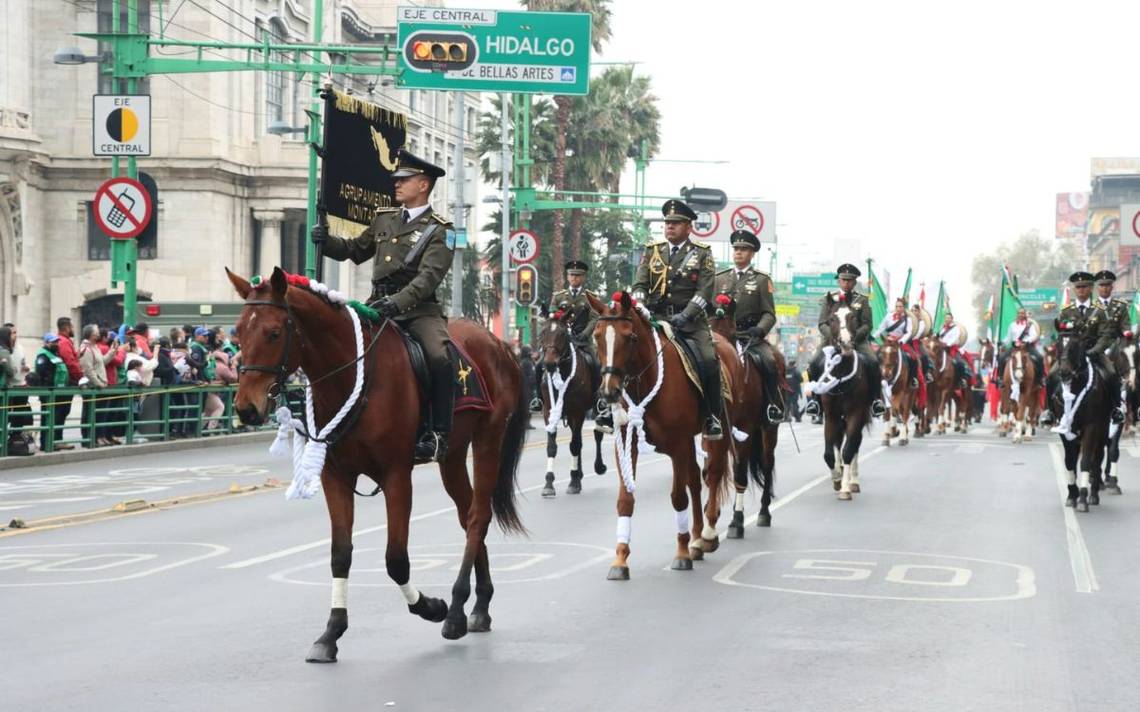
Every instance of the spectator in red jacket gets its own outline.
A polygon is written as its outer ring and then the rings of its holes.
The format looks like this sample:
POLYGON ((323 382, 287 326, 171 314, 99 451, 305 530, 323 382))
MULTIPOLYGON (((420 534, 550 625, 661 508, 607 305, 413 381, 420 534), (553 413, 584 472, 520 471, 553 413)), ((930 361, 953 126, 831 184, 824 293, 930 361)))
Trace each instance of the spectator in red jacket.
POLYGON ((60 357, 64 362, 68 371, 69 381, 68 386, 78 386, 79 380, 84 376, 79 362, 78 352, 74 340, 74 331, 71 318, 64 316, 57 319, 57 331, 59 338, 58 344, 60 357))
POLYGON ((152 358, 154 354, 151 350, 149 328, 148 323, 139 321, 133 328, 126 332, 126 338, 134 340, 138 347, 138 352, 148 360, 152 358))

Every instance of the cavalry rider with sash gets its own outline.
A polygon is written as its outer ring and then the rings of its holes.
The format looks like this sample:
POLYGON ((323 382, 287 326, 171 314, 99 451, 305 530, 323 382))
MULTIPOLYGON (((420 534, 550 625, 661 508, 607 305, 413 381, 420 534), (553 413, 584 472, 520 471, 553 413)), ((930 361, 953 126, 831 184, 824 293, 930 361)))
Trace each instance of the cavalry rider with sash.
MULTIPOLYGON (((846 262, 837 268, 838 292, 828 292, 822 299, 818 327, 822 337, 820 350, 813 359, 809 367, 809 375, 813 381, 818 381, 823 372, 824 358, 822 347, 833 338, 830 324, 831 318, 840 308, 847 306, 852 310, 856 320, 855 332, 852 336, 852 346, 870 373, 871 393, 876 394, 871 405, 872 415, 877 418, 882 416, 886 409, 881 396, 881 372, 878 360, 871 348, 869 341, 872 329, 872 313, 868 298, 855 290, 856 281, 862 272, 855 266, 846 262)), ((819 413, 818 397, 813 397, 806 411, 813 414, 819 413)))
POLYGON ((676 335, 687 343, 696 353, 708 415, 705 422, 704 435, 711 440, 721 439, 723 431, 719 416, 723 411, 720 370, 705 310, 712 299, 716 272, 710 245, 690 239, 691 223, 698 215, 681 200, 670 199, 662 207, 665 224, 665 239, 649 243, 644 250, 632 289, 632 297, 645 304, 655 317, 668 319, 676 335))
POLYGON ((928 328, 927 322, 923 317, 923 308, 919 303, 915 303, 911 308, 911 317, 914 321, 916 325, 916 331, 911 341, 916 351, 919 355, 921 367, 925 379, 928 383, 932 378, 933 374, 933 362, 929 355, 926 351, 923 340, 927 336, 928 328))
POLYGON ((344 239, 328 235, 327 228, 321 225, 313 227, 313 241, 324 245, 324 256, 340 261, 349 259, 358 265, 374 257, 371 303, 382 316, 392 319, 422 346, 431 378, 430 427, 415 445, 415 462, 441 461, 447 451, 447 438, 450 433, 454 403, 454 378, 448 348, 450 341, 443 312, 435 294, 451 267, 454 245, 452 223, 434 211, 428 200, 437 179, 445 175, 444 170, 400 149, 397 169, 392 175, 395 182, 395 199, 402 207, 379 208, 369 227, 354 239, 344 239))
POLYGON ((918 388, 917 406, 924 407, 926 400, 926 381, 923 369, 919 367, 921 355, 916 346, 911 332, 916 330, 924 331, 925 327, 921 319, 916 319, 907 312, 905 298, 896 299, 894 312, 885 316, 872 336, 879 338, 884 338, 898 343, 900 350, 906 357, 909 377, 918 388))
MULTIPOLYGON (((1040 386, 1043 380, 1044 372, 1044 359, 1037 347, 1040 339, 1040 329, 1036 323, 1028 318, 1027 310, 1023 307, 1019 307, 1015 321, 1010 324, 1005 340, 1010 343, 1011 349, 1020 344, 1024 344, 1028 355, 1035 367, 1035 385, 1040 386)), ((1007 350, 998 357, 998 380, 1004 377, 1005 365, 1009 360, 1012 350, 1007 350)))
POLYGON ((761 245, 756 235, 746 230, 736 230, 731 235, 734 266, 716 274, 715 293, 730 296, 736 303, 734 315, 737 340, 745 352, 756 364, 764 379, 764 388, 769 404, 765 415, 769 423, 780 423, 784 417, 784 402, 773 348, 766 337, 777 322, 774 300, 774 286, 768 274, 751 267, 751 261, 761 245))
MULTIPOLYGON (((1103 303, 1090 297, 1095 276, 1086 271, 1078 271, 1069 276, 1069 281, 1073 286, 1076 300, 1062 309, 1055 322, 1058 333, 1068 332, 1081 339, 1089 358, 1098 364, 1111 386, 1115 378, 1115 370, 1103 352, 1113 340, 1108 314, 1103 303), (1095 347, 1103 343, 1100 351, 1095 347)), ((1119 398, 1119 384, 1109 390, 1116 392, 1113 396, 1115 407, 1110 415, 1114 423, 1123 423, 1123 413, 1115 400, 1119 398)), ((1057 386, 1057 370, 1053 371, 1046 381, 1047 398, 1051 405, 1057 386)), ((1043 424, 1050 424, 1053 420, 1051 410, 1047 408, 1043 415, 1043 424)), ((1064 356, 1059 349, 1058 358, 1064 356)))
POLYGON ((959 343, 962 334, 961 329, 955 322, 953 316, 950 312, 946 312, 942 328, 938 338, 949 353, 955 367, 956 383, 958 388, 966 388, 969 384, 970 379, 967 365, 961 354, 959 343))
MULTIPOLYGON (((583 287, 589 270, 587 263, 581 260, 571 260, 564 263, 568 287, 551 295, 550 311, 565 311, 570 313, 570 335, 571 345, 581 350, 587 357, 594 390, 601 384, 600 365, 596 351, 596 346, 593 336, 596 324, 600 315, 592 307, 587 295, 596 296, 583 287)), ((604 400, 599 398, 599 404, 605 405, 605 410, 599 410, 594 424, 603 432, 612 432, 612 417, 604 400)))
POLYGON ((1122 300, 1112 298, 1116 276, 1112 271, 1102 270, 1095 275, 1098 296, 1097 300, 1104 309, 1107 317, 1107 325, 1092 349, 1104 357, 1103 361, 1110 378, 1113 410, 1113 422, 1124 422, 1124 414, 1121 393, 1121 378, 1122 374, 1118 374, 1112 357, 1125 339, 1131 338, 1132 334, 1128 303, 1122 300))

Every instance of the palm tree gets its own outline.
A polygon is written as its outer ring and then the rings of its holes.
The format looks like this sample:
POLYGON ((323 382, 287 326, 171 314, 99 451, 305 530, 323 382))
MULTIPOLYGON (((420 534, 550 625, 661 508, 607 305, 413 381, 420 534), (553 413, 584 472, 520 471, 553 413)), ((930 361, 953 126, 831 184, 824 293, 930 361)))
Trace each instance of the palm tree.
MULTIPOLYGON (((590 13, 591 17, 591 44, 594 51, 600 53, 603 43, 611 37, 610 21, 611 17, 610 0, 522 0, 522 5, 531 11, 590 13)), ((566 190, 566 158, 567 138, 570 122, 572 99, 566 96, 556 96, 554 100, 557 107, 556 116, 557 128, 552 179, 557 199, 561 199, 561 191, 566 190)), ((555 210, 554 214, 551 255, 555 269, 560 270, 563 263, 564 217, 562 210, 555 210)))

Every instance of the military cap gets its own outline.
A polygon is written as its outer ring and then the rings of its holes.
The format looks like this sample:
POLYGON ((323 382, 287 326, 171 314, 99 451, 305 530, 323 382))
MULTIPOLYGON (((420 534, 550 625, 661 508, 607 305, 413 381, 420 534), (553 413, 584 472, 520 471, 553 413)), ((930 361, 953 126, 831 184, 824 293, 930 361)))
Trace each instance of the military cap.
POLYGON ((855 265, 848 263, 844 263, 837 268, 837 278, 844 279, 855 279, 861 276, 861 272, 855 265))
POLYGON ((1075 286, 1090 286, 1094 280, 1094 275, 1086 271, 1078 271, 1069 276, 1068 281, 1075 286))
POLYGON ((1111 270, 1102 270, 1095 274, 1095 280, 1098 285, 1102 285, 1113 284, 1116 280, 1116 276, 1111 270))
POLYGON ((687 204, 680 200, 674 199, 670 199, 663 204, 662 211, 665 221, 668 222, 683 221, 690 222, 696 219, 697 215, 687 204))
POLYGON ((397 169, 392 173, 392 178, 401 178, 420 175, 433 179, 441 178, 446 174, 443 169, 420 158, 401 148, 398 152, 397 169))
POLYGON ((588 271, 588 266, 586 262, 581 260, 570 260, 565 263, 564 267, 567 274, 574 275, 585 275, 588 271))
POLYGON ((735 231, 731 234, 730 241, 732 247, 746 247, 754 250, 759 250, 760 242, 756 235, 750 231, 741 229, 735 231))

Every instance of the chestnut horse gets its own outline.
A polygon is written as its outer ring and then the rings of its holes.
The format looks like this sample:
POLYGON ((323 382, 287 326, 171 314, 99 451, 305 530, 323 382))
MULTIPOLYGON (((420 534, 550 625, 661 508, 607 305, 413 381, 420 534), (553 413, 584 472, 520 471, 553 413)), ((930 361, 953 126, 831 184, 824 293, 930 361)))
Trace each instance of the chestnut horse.
POLYGON ((357 387, 357 363, 364 361, 361 395, 343 423, 307 446, 328 448, 320 477, 331 522, 331 563, 333 603, 326 627, 307 655, 307 662, 336 662, 337 642, 347 628, 347 584, 353 549, 354 492, 359 473, 371 478, 385 495, 387 522, 386 572, 402 591, 410 612, 432 622, 443 622, 442 635, 449 640, 490 629, 489 603, 493 593, 485 538, 493 514, 505 532, 524 532, 515 502, 515 479, 529 415, 521 384, 521 369, 507 346, 482 327, 463 320, 448 325, 449 336, 471 357, 484 377, 492 410, 457 412, 445 460, 440 469, 446 491, 453 500, 467 540, 450 602, 420 594, 410 581, 408 542, 412 494, 413 451, 423 401, 403 337, 390 321, 375 325, 361 320, 362 341, 349 309, 310 290, 291 285, 279 267, 268 281, 254 285, 227 270, 231 283, 245 302, 237 326, 244 354, 234 406, 244 424, 264 424, 273 398, 280 395, 286 376, 301 368, 309 379, 315 424, 329 424, 357 387), (476 601, 469 620, 464 614, 474 568, 476 601), (469 479, 465 457, 474 448, 474 487, 469 479))
MULTIPOLYGON (((538 387, 542 400, 542 411, 547 433, 547 467, 542 497, 555 497, 554 480, 554 464, 558 448, 556 439, 559 422, 564 419, 571 432, 569 447, 573 462, 570 473, 571 480, 567 487, 566 494, 580 494, 583 475, 581 466, 582 430, 588 411, 594 403, 594 396, 600 384, 594 382, 594 374, 584 351, 571 343, 569 318, 569 313, 548 319, 539 336, 539 348, 541 352, 542 377, 538 387)), ((601 455, 603 431, 594 429, 595 447, 594 472, 600 475, 607 471, 601 455)))
MULTIPOLYGON (((588 298, 600 316, 595 329, 596 348, 602 364, 602 395, 613 408, 619 481, 616 555, 607 576, 608 580, 628 580, 630 575, 629 559, 636 470, 639 446, 669 455, 673 471, 671 498, 676 524, 676 548, 672 570, 691 571, 693 559, 717 548, 717 533, 704 528, 701 501, 701 472, 696 459, 696 438, 702 433, 703 421, 701 396, 686 375, 677 347, 651 325, 648 309, 634 302, 628 292, 619 292, 608 306, 590 294, 588 298)), ((715 341, 720 362, 735 361, 735 351, 723 339, 715 341)), ((728 447, 732 421, 724 418, 725 437, 714 444, 716 448, 728 447)))
POLYGON ((946 433, 946 420, 953 417, 953 407, 957 407, 956 398, 957 375, 954 360, 950 357, 949 350, 937 336, 926 336, 923 342, 933 363, 933 380, 928 383, 927 413, 928 417, 928 426, 933 432, 941 435, 946 433))
POLYGON ((1035 364, 1029 355, 1025 344, 1020 342, 1015 344, 1006 360, 1002 380, 1001 414, 1003 431, 1013 431, 1012 443, 1020 443, 1035 432, 1040 400, 1035 364))
MULTIPOLYGON (((761 489, 761 503, 756 526, 769 527, 772 522, 770 504, 772 500, 775 475, 775 451, 778 439, 779 423, 771 423, 764 417, 770 401, 764 387, 764 379, 755 361, 745 355, 746 337, 734 361, 739 366, 738 377, 733 379, 732 402, 727 404, 733 428, 732 455, 733 482, 735 493, 732 519, 726 536, 731 539, 744 537, 744 494, 747 489, 749 475, 761 489)), ((729 449, 713 447, 726 440, 706 444, 709 456, 705 466, 709 500, 705 509, 709 526, 714 528, 720 512, 720 500, 727 492, 724 483, 715 479, 718 473, 727 473, 727 462, 721 461, 729 455, 729 449)), ((728 344, 738 344, 735 323, 736 302, 732 298, 719 309, 711 320, 712 331, 728 344)), ((779 350, 774 350, 778 382, 785 383, 785 365, 783 355, 779 350)))
POLYGON ((883 381, 882 387, 885 396, 889 394, 889 408, 884 415, 885 429, 882 444, 890 447, 892 437, 898 437, 900 447, 909 444, 911 415, 918 395, 918 389, 913 386, 907 365, 905 354, 897 340, 887 339, 880 348, 878 353, 883 381))

